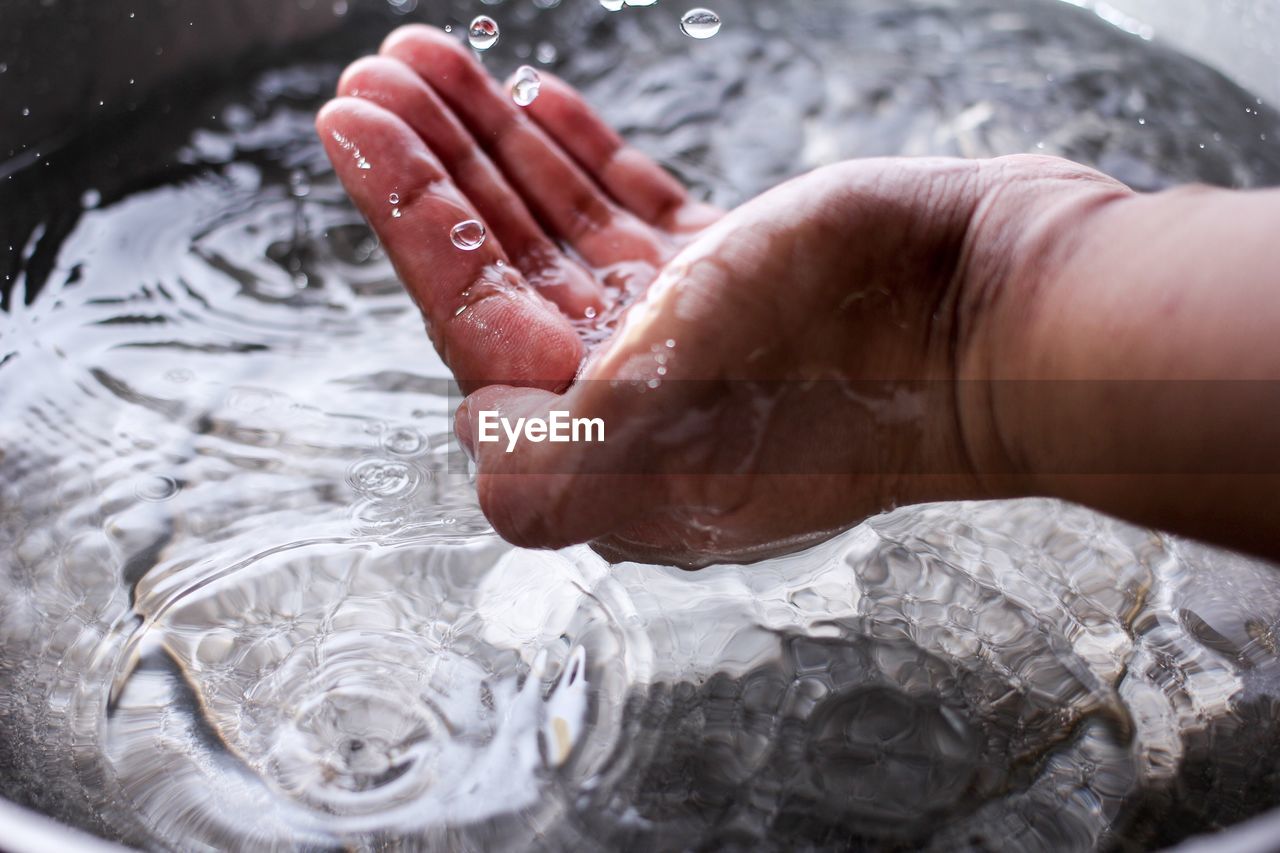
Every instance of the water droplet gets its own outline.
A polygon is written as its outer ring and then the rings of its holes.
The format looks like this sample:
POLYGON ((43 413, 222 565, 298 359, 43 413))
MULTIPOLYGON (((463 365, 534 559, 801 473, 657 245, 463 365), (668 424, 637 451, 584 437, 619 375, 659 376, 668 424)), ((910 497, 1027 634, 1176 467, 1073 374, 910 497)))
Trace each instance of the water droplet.
POLYGON ((499 36, 499 29, 495 20, 487 16, 482 15, 476 17, 470 24, 468 32, 468 41, 475 50, 486 50, 495 44, 499 36))
POLYGON ((543 9, 548 9, 556 7, 560 4, 560 0, 533 0, 533 4, 538 8, 543 9))
POLYGON ((472 251, 478 249, 484 242, 486 234, 484 225, 477 220, 466 220, 454 226, 450 234, 451 240, 456 247, 465 251, 472 251))
POLYGON ((513 99, 516 104, 523 107, 528 106, 536 99, 540 91, 541 81, 539 74, 535 69, 527 65, 522 65, 516 72, 511 89, 513 99))
POLYGON ((715 12, 704 8, 695 8, 686 12, 681 19, 681 29, 687 35, 696 39, 707 39, 717 34, 721 27, 721 20, 715 12))
POLYGON ((399 193, 393 192, 389 194, 388 200, 390 204, 395 205, 399 204, 400 200, 399 193))
POLYGON ((653 389, 659 388, 661 384, 661 380, 657 378, 653 378, 649 380, 648 379, 647 384, 648 388, 653 389))
POLYGON ((615 12, 621 10, 624 4, 623 0, 600 0, 601 6, 608 11, 615 12))
POLYGON ((392 218, 401 218, 402 212, 400 208, 397 207, 392 210, 391 214, 392 218))
POLYGON ((637 7, 650 6, 655 4, 658 0, 624 0, 626 6, 630 6, 637 7))
POLYGON ((90 188, 85 190, 81 197, 81 205, 85 210, 97 208, 101 202, 101 193, 96 189, 90 188))
POLYGON ((24 117, 30 115, 30 109, 26 107, 22 108, 21 113, 24 117))
POLYGON ((667 348, 672 349, 676 346, 676 341, 673 339, 667 339, 665 343, 667 348))
POLYGON ((142 500, 152 502, 160 502, 173 497, 181 490, 177 481, 170 477, 157 475, 143 479, 135 485, 135 495, 142 500))
POLYGON ((544 65, 554 63, 558 56, 558 52, 555 46, 549 42, 542 42, 537 45, 535 52, 535 57, 538 62, 544 65))
POLYGON ((598 312, 595 307, 588 306, 584 312, 584 316, 588 319, 592 319, 596 317, 598 312))

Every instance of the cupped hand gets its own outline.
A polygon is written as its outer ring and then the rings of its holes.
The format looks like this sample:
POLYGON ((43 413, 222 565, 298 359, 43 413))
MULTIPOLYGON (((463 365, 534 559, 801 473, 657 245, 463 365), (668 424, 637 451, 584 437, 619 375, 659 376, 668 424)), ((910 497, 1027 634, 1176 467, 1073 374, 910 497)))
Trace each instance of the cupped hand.
POLYGON ((999 330, 989 321, 1030 288, 1019 281, 1041 261, 1042 237, 1084 207, 1125 190, 1091 170, 1044 157, 979 162, 893 159, 846 162, 792 180, 727 214, 697 203, 665 170, 621 140, 568 85, 545 73, 539 97, 521 108, 460 43, 436 29, 410 25, 391 34, 376 57, 359 60, 340 79, 338 97, 322 110, 316 124, 343 184, 371 224, 424 314, 433 341, 469 397, 457 413, 457 435, 477 460, 480 503, 498 532, 517 544, 547 548, 588 541, 605 556, 690 566, 755 559, 806 544, 898 503, 999 494, 999 479, 983 475, 1006 465, 984 387, 999 330), (605 424, 603 443, 483 442, 480 418, 547 419, 556 412, 605 424), (478 249, 459 248, 449 236, 455 225, 475 218, 488 234, 478 249))

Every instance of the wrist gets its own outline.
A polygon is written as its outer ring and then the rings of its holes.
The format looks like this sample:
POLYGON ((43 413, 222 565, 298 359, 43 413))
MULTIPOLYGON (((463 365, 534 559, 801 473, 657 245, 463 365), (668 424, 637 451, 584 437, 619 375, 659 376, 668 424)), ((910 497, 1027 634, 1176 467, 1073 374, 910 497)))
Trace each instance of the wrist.
POLYGON ((1001 497, 1052 494, 1053 489, 1044 476, 1045 445, 1052 442, 1051 427, 1042 416, 1045 393, 1054 393, 1048 381, 1062 378, 1054 336, 1038 334, 1046 325, 1037 321, 1058 307, 1055 297, 1069 284, 1065 271, 1073 257, 1099 239, 1099 223, 1112 206, 1135 196, 1127 187, 1093 170, 1056 158, 1020 155, 983 162, 983 192, 969 226, 961 273, 962 293, 958 307, 961 348, 957 355, 957 410, 974 477, 986 497, 1001 497))

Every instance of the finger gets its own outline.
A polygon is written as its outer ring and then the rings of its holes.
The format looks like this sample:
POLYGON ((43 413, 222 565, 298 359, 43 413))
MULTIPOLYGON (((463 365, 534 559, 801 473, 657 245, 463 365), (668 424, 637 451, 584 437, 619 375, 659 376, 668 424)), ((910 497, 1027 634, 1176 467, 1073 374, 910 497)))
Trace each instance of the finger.
POLYGON ((523 418, 548 419, 554 409, 564 412, 570 417, 589 417, 570 394, 558 395, 536 390, 490 386, 470 395, 456 413, 454 431, 477 465, 477 489, 482 509, 494 528, 508 541, 523 547, 554 548, 589 541, 647 514, 662 503, 662 481, 657 475, 629 473, 628 443, 610 442, 606 417, 602 443, 556 443, 519 438, 511 449, 506 428, 523 418))
POLYGON ((363 99, 338 98, 326 105, 317 116, 317 129, 340 180, 381 240, 399 274, 424 313, 432 339, 465 390, 499 377, 506 383, 558 388, 570 383, 582 358, 582 343, 567 319, 550 303, 532 291, 511 266, 497 238, 487 238, 478 248, 467 252, 455 246, 449 235, 456 224, 478 215, 449 179, 442 165, 413 130, 392 113, 363 99), (394 192, 398 203, 389 202, 394 192))
POLYGON ((404 61, 431 86, 456 113, 484 149, 488 151, 537 216, 553 234, 571 245, 591 265, 601 267, 627 260, 640 260, 658 267, 668 254, 665 241, 651 228, 613 204, 601 188, 528 116, 457 41, 436 29, 418 24, 400 28, 385 41, 379 53, 404 61))
POLYGON ((526 110, 537 123, 621 205, 649 224, 668 230, 675 230, 684 225, 685 208, 701 206, 692 204, 684 187, 660 165, 638 150, 626 145, 623 140, 586 102, 576 90, 553 75, 543 73, 539 96, 526 110))
POLYGON ((338 95, 364 98, 396 114, 423 139, 519 269, 541 293, 572 316, 583 316, 587 308, 600 309, 603 289, 589 273, 559 250, 542 230, 514 190, 440 98, 418 75, 399 61, 383 57, 365 57, 346 69, 338 84, 338 95))

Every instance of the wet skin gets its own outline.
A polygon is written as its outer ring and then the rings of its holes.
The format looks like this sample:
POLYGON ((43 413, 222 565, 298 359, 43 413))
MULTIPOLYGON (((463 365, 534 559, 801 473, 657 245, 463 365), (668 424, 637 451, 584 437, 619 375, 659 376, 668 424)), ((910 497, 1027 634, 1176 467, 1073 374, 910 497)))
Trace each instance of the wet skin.
POLYGON ((1213 358, 1171 355, 1158 344, 1114 344, 1203 323, 1203 306, 1222 301, 1217 280, 1170 289, 1197 267, 1197 241, 1213 243, 1212 222, 1265 219, 1280 208, 1276 195, 1184 191, 1143 198, 1098 172, 1058 159, 1022 156, 983 161, 888 159, 845 162, 794 179, 728 213, 697 203, 665 170, 625 143, 564 83, 545 73, 539 98, 522 109, 452 36, 414 25, 393 32, 378 53, 349 67, 316 123, 338 175, 378 236, 425 317, 431 339, 469 396, 457 415, 458 436, 476 458, 481 506, 500 534, 516 544, 548 548, 586 541, 606 556, 693 566, 763 557, 820 539, 894 505, 929 500, 1046 494, 1081 500, 1107 511, 1272 554, 1280 552, 1268 523, 1279 493, 1280 449, 1187 472, 1175 463, 1215 446, 1274 440, 1269 427, 1214 424, 1179 391, 1152 398, 1117 392, 1112 380, 1280 379, 1280 356, 1254 338, 1269 336, 1255 300, 1265 291, 1269 232, 1248 233, 1238 311, 1217 318, 1224 329, 1249 318, 1238 358, 1204 333, 1213 358), (478 412, 543 419, 553 410, 608 423, 602 446, 524 442, 515 452, 475 441, 478 412), (609 311, 620 271, 642 295, 610 336, 588 346, 582 318, 609 311), (462 252, 448 237, 455 223, 475 217, 489 235, 479 250, 462 252), (1083 378, 1072 395, 1047 390, 1083 378), (1166 433, 1151 439, 1153 411, 1166 433))

